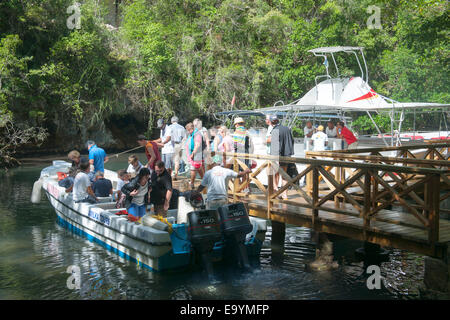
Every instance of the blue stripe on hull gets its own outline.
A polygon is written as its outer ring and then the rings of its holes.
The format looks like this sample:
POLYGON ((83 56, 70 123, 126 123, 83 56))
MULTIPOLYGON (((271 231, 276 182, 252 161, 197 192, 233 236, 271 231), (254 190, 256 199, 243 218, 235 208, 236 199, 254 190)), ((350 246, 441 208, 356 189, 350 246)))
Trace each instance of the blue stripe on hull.
POLYGON ((133 257, 109 245, 103 241, 93 236, 73 225, 61 217, 57 213, 57 220, 60 225, 77 234, 84 237, 90 241, 98 244, 110 251, 118 255, 123 258, 135 263, 151 271, 159 271, 152 268, 146 264, 145 264, 140 261, 139 262, 133 257))
MULTIPOLYGON (((100 244, 100 245, 119 256, 137 264, 151 271, 164 271, 164 270, 181 268, 189 265, 190 261, 190 253, 180 254, 174 254, 172 250, 156 259, 158 268, 153 268, 146 264, 139 261, 135 258, 116 248, 93 236, 81 229, 75 226, 68 221, 61 217, 60 215, 64 216, 64 213, 59 213, 57 209, 55 208, 57 215, 57 222, 64 227, 79 235, 84 237, 90 241, 100 244)), ((48 197, 53 197, 44 189, 48 197)), ((59 200, 55 199, 56 201, 60 202, 59 200)), ((74 211, 71 207, 70 210, 74 211)))
MULTIPOLYGON (((183 266, 188 266, 190 261, 190 254, 182 254, 176 255, 171 252, 160 257, 158 263, 160 267, 159 270, 153 268, 145 264, 131 256, 95 237, 82 230, 65 220, 57 213, 57 220, 60 225, 77 234, 84 237, 90 241, 98 244, 121 257, 137 264, 151 271, 156 272, 171 269, 179 268, 183 266)), ((262 242, 256 239, 252 239, 251 243, 247 242, 246 245, 249 256, 259 255, 262 246, 262 242)), ((211 255, 212 261, 219 261, 223 259, 223 247, 215 247, 211 255)))
MULTIPOLYGON (((183 267, 187 267, 190 263, 190 253, 187 252, 182 254, 175 254, 171 251, 164 255, 158 258, 157 265, 158 265, 158 269, 153 268, 141 261, 138 262, 137 259, 93 236, 72 224, 60 216, 60 213, 57 212, 57 220, 58 224, 75 233, 89 240, 90 241, 98 244, 121 257, 137 264, 148 270, 155 272, 171 269, 178 269, 183 267)), ((262 242, 255 238, 245 243, 247 250, 249 256, 259 255, 262 246, 262 242)), ((221 242, 216 244, 211 253, 212 262, 213 261, 217 262, 223 260, 224 250, 223 243, 221 242)))

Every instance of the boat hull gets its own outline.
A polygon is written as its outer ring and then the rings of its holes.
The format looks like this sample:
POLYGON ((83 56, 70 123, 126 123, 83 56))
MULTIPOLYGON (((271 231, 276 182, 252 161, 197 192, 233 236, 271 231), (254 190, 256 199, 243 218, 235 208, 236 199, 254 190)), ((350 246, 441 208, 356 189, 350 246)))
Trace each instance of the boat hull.
MULTIPOLYGON (((43 169, 50 174, 40 176, 43 180, 42 187, 50 203, 56 212, 58 224, 79 235, 103 247, 124 259, 135 263, 140 267, 153 271, 160 271, 186 268, 196 262, 193 256, 195 253, 191 246, 187 236, 187 224, 174 224, 172 233, 135 223, 129 222, 126 218, 113 214, 116 210, 113 202, 106 202, 97 204, 75 203, 72 199, 72 195, 66 193, 64 188, 58 186, 57 181, 53 175, 56 169, 63 171, 60 167, 50 171, 49 168, 43 169)), ((251 217, 254 227, 252 233, 248 235, 246 245, 250 256, 259 255, 265 236, 266 225, 264 220, 251 217)), ((215 246, 211 255, 214 262, 225 260, 224 242, 220 241, 215 246)))

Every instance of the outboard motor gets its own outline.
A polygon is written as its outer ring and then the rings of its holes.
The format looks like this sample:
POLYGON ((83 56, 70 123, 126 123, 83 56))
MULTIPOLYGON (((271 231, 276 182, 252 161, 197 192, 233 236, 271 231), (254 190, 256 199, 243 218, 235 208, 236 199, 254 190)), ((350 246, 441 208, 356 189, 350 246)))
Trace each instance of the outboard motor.
POLYGON ((209 277, 213 280, 213 272, 210 254, 214 247, 215 243, 221 240, 222 236, 220 225, 220 219, 217 210, 199 210, 188 213, 188 219, 189 223, 188 232, 189 238, 194 248, 201 256, 209 277))
POLYGON ((200 192, 194 191, 188 191, 183 194, 191 206, 198 210, 187 213, 187 219, 189 224, 188 231, 189 239, 195 249, 201 256, 209 277, 211 281, 213 278, 213 272, 210 254, 214 247, 215 243, 222 239, 222 234, 220 226, 220 218, 217 210, 205 210, 204 200, 200 192))
POLYGON ((250 266, 247 251, 245 245, 245 241, 246 235, 252 231, 253 227, 249 219, 248 213, 243 203, 235 203, 222 206, 217 209, 220 215, 222 230, 225 236, 226 241, 234 247, 238 247, 237 253, 238 259, 244 268, 250 268, 250 266))

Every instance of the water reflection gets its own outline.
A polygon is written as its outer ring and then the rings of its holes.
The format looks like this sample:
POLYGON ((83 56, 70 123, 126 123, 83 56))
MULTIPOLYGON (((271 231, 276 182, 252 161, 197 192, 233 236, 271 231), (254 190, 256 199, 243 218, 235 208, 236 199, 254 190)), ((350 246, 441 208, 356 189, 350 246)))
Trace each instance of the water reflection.
MULTIPOLYGON (((56 214, 44 197, 40 203, 34 205, 29 202, 33 184, 44 164, 37 166, 24 167, 0 173, 0 299, 169 299, 180 300, 203 299, 400 299, 419 297, 417 287, 423 278, 423 257, 415 254, 400 250, 392 250, 389 262, 381 263, 381 272, 387 288, 380 290, 368 290, 363 275, 365 271, 363 263, 355 260, 353 251, 362 245, 360 241, 346 240, 334 241, 334 255, 339 264, 339 269, 326 272, 310 272, 304 267, 314 259, 316 247, 309 229, 287 226, 284 247, 271 246, 271 229, 270 225, 258 261, 252 261, 253 270, 245 273, 233 266, 215 265, 215 271, 220 282, 211 284, 203 270, 196 268, 183 272, 152 273, 63 228, 56 223, 56 214), (81 275, 81 289, 68 289, 67 282, 70 275, 66 269, 72 265, 79 266, 81 275)), ((108 168, 118 169, 126 164, 112 158, 108 168)))

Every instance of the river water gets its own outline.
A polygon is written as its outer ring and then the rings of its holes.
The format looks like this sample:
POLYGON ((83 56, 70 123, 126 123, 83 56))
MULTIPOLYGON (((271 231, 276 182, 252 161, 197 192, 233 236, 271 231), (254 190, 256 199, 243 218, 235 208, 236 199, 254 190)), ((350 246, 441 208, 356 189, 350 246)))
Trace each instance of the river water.
MULTIPOLYGON (((354 250, 362 246, 361 242, 346 239, 334 242, 334 254, 339 266, 336 270, 319 272, 311 271, 305 266, 314 259, 316 246, 312 240, 310 229, 287 225, 284 252, 280 253, 271 247, 271 227, 269 226, 259 260, 252 261, 253 271, 244 273, 230 266, 215 266, 217 283, 211 283, 200 268, 175 272, 153 273, 119 257, 100 246, 72 233, 57 224, 55 212, 43 194, 40 204, 31 204, 30 197, 34 181, 38 179, 41 169, 52 164, 50 158, 24 161, 23 167, 0 172, 0 299, 186 299, 266 299, 270 300, 315 299, 418 299, 418 285, 423 281, 424 257, 407 251, 391 249, 390 260, 380 265, 384 284, 380 290, 367 288, 363 264, 355 259, 354 250), (78 267, 81 273, 80 289, 70 289, 68 268, 72 266, 78 267)), ((104 166, 108 169, 116 170, 126 166, 126 157, 113 159, 104 166)))

